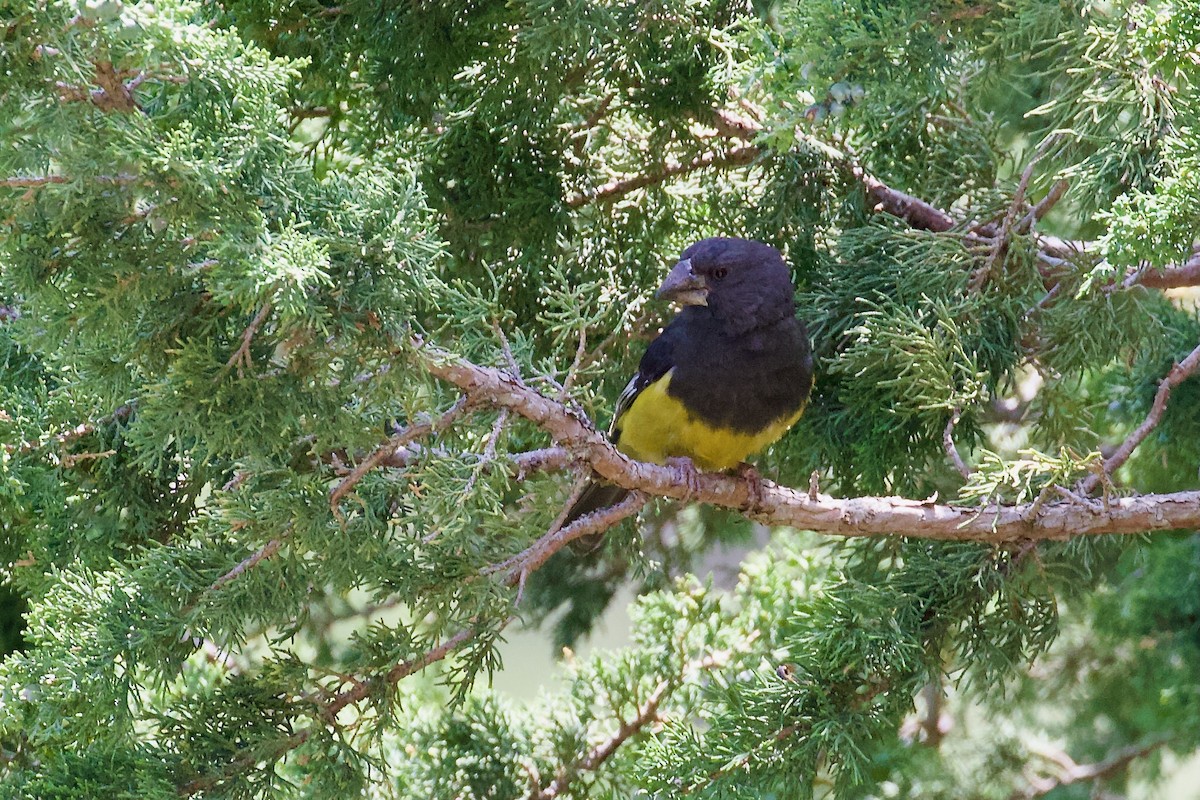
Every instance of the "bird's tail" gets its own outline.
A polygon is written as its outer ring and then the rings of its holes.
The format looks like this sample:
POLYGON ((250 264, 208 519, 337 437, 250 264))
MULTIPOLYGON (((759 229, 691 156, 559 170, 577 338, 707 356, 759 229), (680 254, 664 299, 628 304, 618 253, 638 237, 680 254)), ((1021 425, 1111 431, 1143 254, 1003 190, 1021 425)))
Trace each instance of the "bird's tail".
MULTIPOLYGON (((629 495, 629 490, 604 482, 593 479, 584 489, 565 515, 560 527, 565 527, 587 514, 615 505, 629 495)), ((602 534, 582 537, 571 544, 574 550, 586 552, 594 549, 602 539, 602 534)))
POLYGON ((583 490, 563 519, 562 528, 587 514, 615 505, 629 495, 629 491, 613 484, 592 480, 583 490))

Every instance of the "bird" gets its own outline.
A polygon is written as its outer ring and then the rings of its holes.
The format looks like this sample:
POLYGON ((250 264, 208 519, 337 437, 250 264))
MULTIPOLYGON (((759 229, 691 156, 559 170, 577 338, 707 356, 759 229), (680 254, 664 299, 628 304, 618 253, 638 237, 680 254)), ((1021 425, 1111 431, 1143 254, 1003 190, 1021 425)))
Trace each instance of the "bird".
MULTIPOLYGON (((608 436, 617 449, 631 459, 660 464, 686 459, 703 471, 720 471, 746 467, 745 461, 782 437, 802 416, 813 386, 813 360, 807 326, 797 317, 790 271, 778 249, 765 243, 741 238, 713 237, 696 242, 684 251, 656 292, 658 298, 679 303, 683 308, 648 346, 634 375, 618 398, 608 436)), ((621 502, 630 492, 593 475, 559 523, 560 529, 588 514, 621 502)), ((585 548, 595 548, 599 536, 580 541, 585 548)))

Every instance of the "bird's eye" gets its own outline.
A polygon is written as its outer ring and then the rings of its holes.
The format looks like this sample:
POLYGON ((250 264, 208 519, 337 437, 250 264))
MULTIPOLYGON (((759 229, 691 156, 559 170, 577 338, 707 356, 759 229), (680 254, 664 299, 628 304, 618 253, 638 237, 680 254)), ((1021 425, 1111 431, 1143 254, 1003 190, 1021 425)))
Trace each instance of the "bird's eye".
POLYGON ((724 279, 728 274, 728 269, 724 267, 717 267, 711 272, 713 279, 719 281, 724 279))

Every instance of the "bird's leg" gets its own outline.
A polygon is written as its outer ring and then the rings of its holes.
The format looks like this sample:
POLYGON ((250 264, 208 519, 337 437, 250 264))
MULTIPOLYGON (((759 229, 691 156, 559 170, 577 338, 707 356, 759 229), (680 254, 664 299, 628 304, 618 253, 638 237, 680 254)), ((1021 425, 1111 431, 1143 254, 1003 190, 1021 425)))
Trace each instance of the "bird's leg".
POLYGON ((666 462, 666 466, 670 467, 676 471, 677 482, 686 487, 686 495, 682 502, 689 502, 699 490, 699 473, 693 461, 686 457, 669 457, 666 462))
POLYGON ((736 476, 746 481, 748 498, 741 510, 745 512, 755 511, 763 506, 763 491, 762 476, 753 464, 742 462, 736 467, 736 476))

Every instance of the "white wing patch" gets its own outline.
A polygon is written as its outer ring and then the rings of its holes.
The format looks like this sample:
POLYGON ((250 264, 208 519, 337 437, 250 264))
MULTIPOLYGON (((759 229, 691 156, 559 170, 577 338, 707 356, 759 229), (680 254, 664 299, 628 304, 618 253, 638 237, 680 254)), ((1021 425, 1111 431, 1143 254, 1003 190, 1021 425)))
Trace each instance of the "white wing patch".
MULTIPOLYGON (((618 398, 608 433, 609 438, 614 441, 619 429, 619 423, 622 417, 631 406, 639 394, 648 386, 656 380, 651 378, 639 370, 625 387, 618 398)), ((671 371, 667 371, 668 379, 671 371)))

